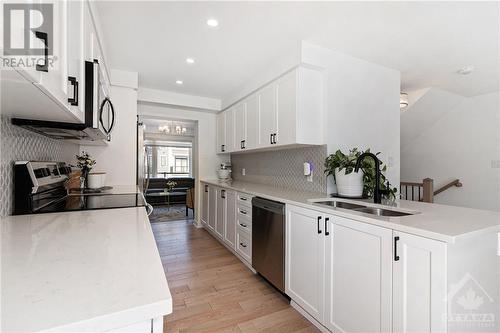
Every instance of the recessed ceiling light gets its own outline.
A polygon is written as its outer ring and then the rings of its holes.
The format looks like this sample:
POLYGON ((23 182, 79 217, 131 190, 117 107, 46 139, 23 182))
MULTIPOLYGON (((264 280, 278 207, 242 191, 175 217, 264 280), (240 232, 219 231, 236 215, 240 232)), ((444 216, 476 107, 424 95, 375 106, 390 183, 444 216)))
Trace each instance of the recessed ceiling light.
POLYGON ((176 84, 178 85, 182 85, 183 83, 183 81, 181 80, 176 80, 176 84))
POLYGON ((190 64, 194 64, 195 62, 196 61, 192 58, 186 58, 186 63, 190 64))
POLYGON ((207 23, 208 26, 213 27, 217 27, 219 23, 218 22, 216 19, 208 19, 206 23, 207 23))
POLYGON ((470 65, 468 66, 466 66, 458 70, 457 73, 463 75, 467 75, 473 72, 474 68, 474 66, 470 65))

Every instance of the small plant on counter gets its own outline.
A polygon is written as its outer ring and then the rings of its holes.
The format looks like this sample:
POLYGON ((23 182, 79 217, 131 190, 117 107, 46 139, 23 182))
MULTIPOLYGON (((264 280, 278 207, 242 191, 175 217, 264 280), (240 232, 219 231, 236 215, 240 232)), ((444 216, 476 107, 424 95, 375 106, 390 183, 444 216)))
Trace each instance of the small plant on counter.
MULTIPOLYGON (((337 182, 335 174, 339 175, 339 173, 343 171, 344 176, 353 173, 359 156, 365 152, 370 152, 370 148, 365 151, 358 150, 358 148, 352 148, 348 154, 344 154, 341 150, 337 150, 335 153, 328 156, 325 161, 325 172, 327 176, 332 175, 337 182)), ((363 172, 363 196, 369 197, 373 197, 375 184, 375 162, 371 159, 364 159, 362 162, 360 167, 363 172)), ((381 173, 380 186, 381 190, 385 192, 384 196, 388 199, 396 199, 397 188, 391 186, 391 184, 383 173, 387 171, 387 166, 380 160, 381 173)), ((378 156, 380 152, 374 154, 378 156)))
POLYGON ((76 155, 77 161, 77 167, 80 168, 81 172, 80 181, 80 187, 82 188, 86 188, 87 186, 87 182, 88 176, 93 167, 96 163, 96 161, 86 152, 82 151, 79 155, 76 155))
POLYGON ((165 191, 168 192, 172 191, 172 190, 177 184, 177 182, 170 180, 168 182, 167 180, 165 191))

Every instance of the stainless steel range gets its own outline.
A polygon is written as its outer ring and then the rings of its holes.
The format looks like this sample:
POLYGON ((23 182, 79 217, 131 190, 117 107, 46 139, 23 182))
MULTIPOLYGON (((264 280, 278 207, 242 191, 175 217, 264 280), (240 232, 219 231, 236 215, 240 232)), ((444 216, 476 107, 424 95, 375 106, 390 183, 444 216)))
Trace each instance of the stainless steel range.
POLYGON ((142 193, 126 194, 92 194, 68 193, 65 184, 68 179, 72 169, 63 162, 33 161, 20 161, 15 163, 14 168, 14 215, 38 213, 58 212, 84 210, 118 208, 147 206, 142 193))

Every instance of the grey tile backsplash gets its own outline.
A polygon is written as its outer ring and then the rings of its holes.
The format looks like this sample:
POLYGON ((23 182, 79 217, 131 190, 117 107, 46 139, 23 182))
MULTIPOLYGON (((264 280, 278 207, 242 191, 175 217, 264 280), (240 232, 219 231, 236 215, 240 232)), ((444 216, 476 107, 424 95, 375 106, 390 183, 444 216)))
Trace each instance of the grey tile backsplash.
POLYGON ((234 154, 231 155, 232 177, 235 180, 245 181, 304 191, 310 191, 324 193, 326 194, 327 188, 327 181, 324 172, 324 161, 327 155, 327 146, 313 146, 307 147, 250 153, 234 154), (303 173, 303 162, 310 162, 313 166, 313 182, 308 182, 303 173), (242 175, 242 168, 245 168, 246 176, 242 175))
POLYGON ((23 160, 41 160, 75 162, 74 155, 78 153, 79 146, 74 144, 51 139, 26 130, 11 124, 9 117, 1 116, 0 119, 0 216, 10 215, 12 211, 13 185, 13 165, 14 161, 23 160))

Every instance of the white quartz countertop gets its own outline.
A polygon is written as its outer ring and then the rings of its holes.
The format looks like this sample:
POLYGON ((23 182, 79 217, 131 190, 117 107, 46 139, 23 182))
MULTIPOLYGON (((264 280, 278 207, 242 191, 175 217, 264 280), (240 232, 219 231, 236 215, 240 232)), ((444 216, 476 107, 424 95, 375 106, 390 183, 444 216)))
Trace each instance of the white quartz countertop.
POLYGON ((12 216, 1 219, 1 332, 64 331, 104 331, 172 313, 172 300, 150 224, 144 207, 12 216))
POLYGON ((500 232, 500 212, 495 212, 461 207, 402 200, 396 202, 394 206, 377 205, 368 200, 350 200, 335 198, 328 198, 325 193, 305 192, 280 188, 267 185, 238 181, 224 182, 209 179, 202 182, 230 189, 273 200, 317 210, 327 214, 335 215, 396 230, 451 243, 466 238, 490 232, 500 232), (312 201, 325 198, 332 200, 351 202, 370 206, 403 211, 416 214, 400 217, 385 217, 339 208, 317 204, 312 201))

